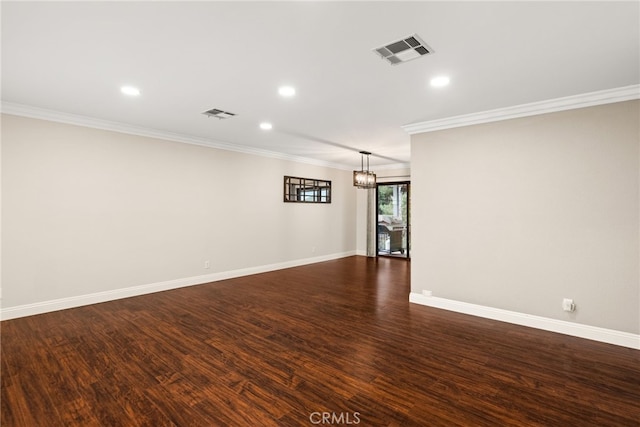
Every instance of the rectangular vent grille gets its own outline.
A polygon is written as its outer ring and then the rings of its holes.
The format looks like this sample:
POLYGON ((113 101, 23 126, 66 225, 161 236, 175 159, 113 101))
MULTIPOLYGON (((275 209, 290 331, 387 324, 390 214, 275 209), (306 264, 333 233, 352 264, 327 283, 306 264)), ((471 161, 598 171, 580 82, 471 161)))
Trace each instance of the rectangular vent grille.
POLYGON ((405 62, 433 53, 433 49, 428 46, 415 34, 404 39, 387 44, 372 50, 375 52, 382 58, 394 65, 405 62))
POLYGON ((211 117, 215 117, 219 119, 225 119, 230 118, 235 116, 236 114, 228 112, 223 110, 217 109, 212 109, 201 113, 203 114, 211 117))

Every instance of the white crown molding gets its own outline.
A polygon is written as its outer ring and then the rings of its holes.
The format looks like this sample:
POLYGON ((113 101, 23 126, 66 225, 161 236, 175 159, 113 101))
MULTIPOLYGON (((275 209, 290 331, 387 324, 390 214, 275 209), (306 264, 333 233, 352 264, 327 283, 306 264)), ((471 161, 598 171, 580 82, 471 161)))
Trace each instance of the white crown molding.
POLYGON ((554 319, 479 305, 432 296, 429 290, 422 293, 411 292, 409 298, 410 302, 431 307, 467 314, 475 316, 539 329, 616 345, 640 350, 640 335, 614 330, 554 319))
POLYGON ((32 118, 116 132, 177 142, 242 153, 312 165, 344 170, 353 170, 351 166, 304 157, 292 155, 214 140, 136 126, 122 123, 103 120, 85 116, 61 112, 14 103, 2 102, 1 107, 1 113, 32 118))
MULTIPOLYGON (((375 173, 376 171, 385 170, 392 170, 405 169, 409 169, 410 167, 410 163, 396 163, 394 164, 388 164, 384 165, 372 166, 369 168, 375 173)), ((351 170, 355 168, 351 167, 350 170, 351 170)))
POLYGON ((106 291, 22 305, 0 308, 0 320, 7 320, 56 311, 115 300, 185 287, 197 285, 250 275, 283 269, 332 260, 356 255, 356 251, 349 251, 310 258, 300 259, 279 263, 246 268, 172 280, 106 291))
POLYGON ((623 87, 542 101, 463 115, 409 124, 402 126, 405 131, 411 135, 453 128, 499 121, 542 114, 626 101, 640 99, 640 85, 637 84, 623 87))

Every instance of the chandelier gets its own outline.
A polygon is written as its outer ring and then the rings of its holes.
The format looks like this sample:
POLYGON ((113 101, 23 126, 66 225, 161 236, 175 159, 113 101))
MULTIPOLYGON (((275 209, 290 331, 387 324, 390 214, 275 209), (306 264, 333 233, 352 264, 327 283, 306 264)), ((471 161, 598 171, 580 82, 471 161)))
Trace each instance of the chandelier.
POLYGON ((372 153, 365 151, 360 151, 361 157, 361 170, 353 171, 353 185, 360 189, 367 189, 376 187, 376 175, 369 170, 369 157, 372 153), (364 156, 366 156, 366 170, 364 167, 364 156))

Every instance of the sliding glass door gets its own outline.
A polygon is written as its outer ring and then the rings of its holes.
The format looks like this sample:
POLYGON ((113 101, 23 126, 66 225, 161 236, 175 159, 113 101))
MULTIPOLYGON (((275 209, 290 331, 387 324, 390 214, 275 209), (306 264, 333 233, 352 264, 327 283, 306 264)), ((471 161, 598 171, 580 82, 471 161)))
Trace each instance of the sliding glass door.
POLYGON ((409 258, 410 242, 409 212, 410 188, 409 182, 401 182, 399 183, 381 183, 377 185, 377 254, 383 256, 388 256, 409 258))

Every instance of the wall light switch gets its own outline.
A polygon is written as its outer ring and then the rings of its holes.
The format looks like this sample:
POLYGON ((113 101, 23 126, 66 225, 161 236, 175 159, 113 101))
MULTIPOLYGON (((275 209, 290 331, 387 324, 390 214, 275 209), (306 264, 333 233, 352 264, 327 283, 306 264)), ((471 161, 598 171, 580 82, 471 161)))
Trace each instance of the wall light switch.
POLYGON ((573 300, 565 298, 563 301, 562 306, 564 311, 571 312, 573 312, 575 309, 575 305, 573 300))

